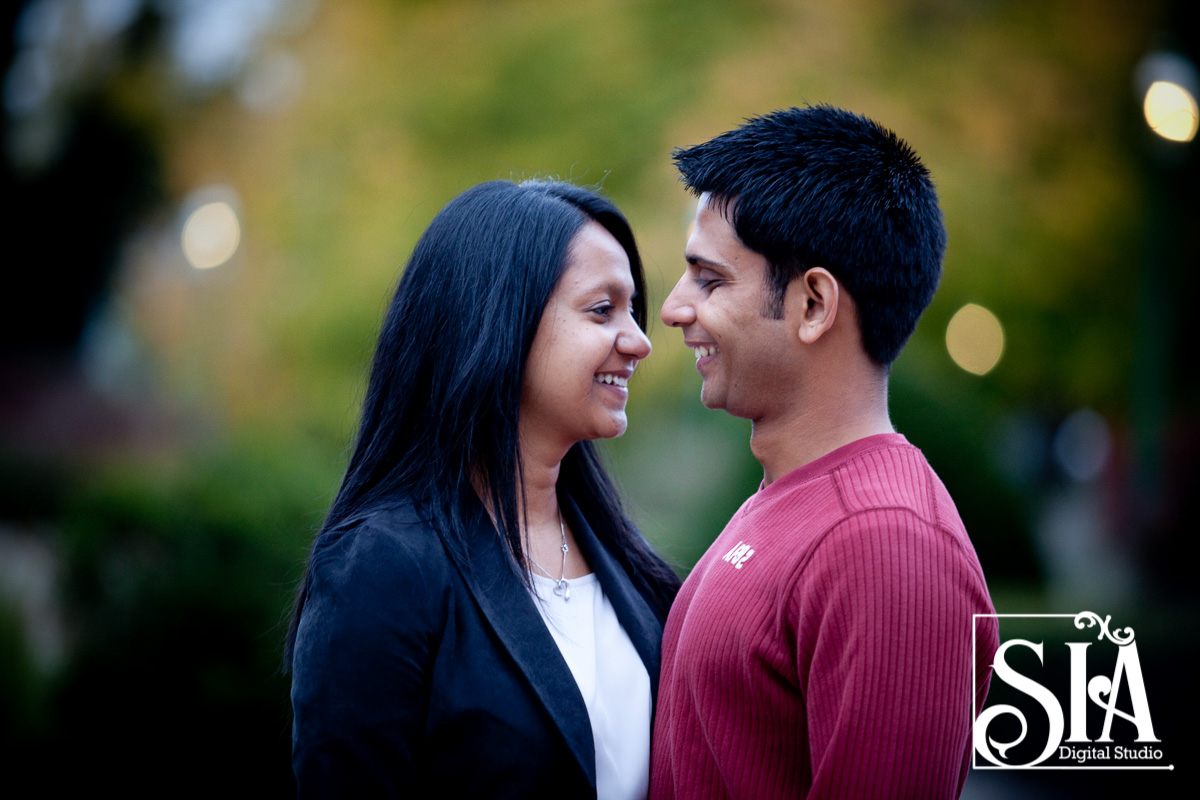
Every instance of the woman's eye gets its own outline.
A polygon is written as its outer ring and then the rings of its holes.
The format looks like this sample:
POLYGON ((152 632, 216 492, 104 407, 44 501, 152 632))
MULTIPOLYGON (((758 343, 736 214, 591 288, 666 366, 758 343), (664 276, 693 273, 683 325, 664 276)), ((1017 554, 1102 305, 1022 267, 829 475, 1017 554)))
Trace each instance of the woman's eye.
POLYGON ((614 306, 608 304, 600 306, 591 309, 592 313, 598 314, 606 318, 610 316, 614 306))

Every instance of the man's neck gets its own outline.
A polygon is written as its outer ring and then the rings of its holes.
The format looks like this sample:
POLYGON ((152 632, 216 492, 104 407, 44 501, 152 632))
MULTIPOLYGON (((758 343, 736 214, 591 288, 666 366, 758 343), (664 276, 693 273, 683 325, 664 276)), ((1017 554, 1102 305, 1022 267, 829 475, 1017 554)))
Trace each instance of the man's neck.
POLYGON ((832 390, 816 388, 777 413, 752 422, 751 451, 764 469, 764 485, 768 485, 784 475, 845 445, 871 435, 896 432, 889 419, 887 404, 887 376, 873 371, 853 380, 836 384, 832 390))

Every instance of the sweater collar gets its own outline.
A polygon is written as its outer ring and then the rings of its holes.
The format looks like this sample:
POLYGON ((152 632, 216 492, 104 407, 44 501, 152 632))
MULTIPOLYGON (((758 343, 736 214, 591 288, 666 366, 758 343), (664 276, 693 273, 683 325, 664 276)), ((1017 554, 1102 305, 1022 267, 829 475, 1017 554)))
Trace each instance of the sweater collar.
POLYGON ((753 504, 787 492, 814 479, 829 473, 851 460, 870 450, 911 445, 901 433, 882 433, 865 437, 846 444, 780 477, 767 487, 761 483, 757 492, 751 499, 753 504))

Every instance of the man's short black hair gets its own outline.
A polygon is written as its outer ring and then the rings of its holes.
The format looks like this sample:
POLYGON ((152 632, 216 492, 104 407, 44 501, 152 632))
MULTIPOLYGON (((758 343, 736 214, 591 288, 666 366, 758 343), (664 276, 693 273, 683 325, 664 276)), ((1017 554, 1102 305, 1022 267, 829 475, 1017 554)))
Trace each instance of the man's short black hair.
POLYGON ((788 283, 811 267, 826 267, 843 285, 857 306, 862 343, 869 358, 884 367, 896 358, 935 293, 947 238, 936 192, 927 170, 907 143, 871 119, 832 106, 822 105, 782 110, 748 120, 742 126, 696 146, 676 149, 672 156, 687 187, 696 194, 710 193, 745 245, 766 257, 770 264, 770 294, 766 313, 780 317, 788 283))

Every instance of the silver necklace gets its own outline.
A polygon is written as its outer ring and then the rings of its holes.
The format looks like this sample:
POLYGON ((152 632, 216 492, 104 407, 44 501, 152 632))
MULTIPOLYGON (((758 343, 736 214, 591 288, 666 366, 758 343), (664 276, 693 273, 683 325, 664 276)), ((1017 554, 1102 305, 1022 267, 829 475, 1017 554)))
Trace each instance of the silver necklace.
POLYGON ((558 512, 560 523, 560 528, 562 559, 562 564, 560 576, 557 580, 529 554, 530 561, 548 578, 555 581, 553 593, 568 602, 570 595, 570 588, 565 576, 565 563, 569 549, 565 536, 565 528, 560 508, 558 512))

